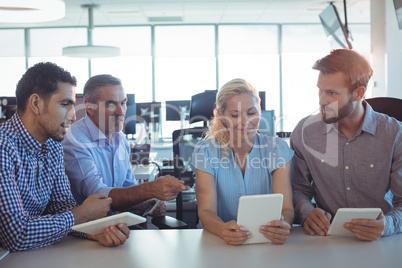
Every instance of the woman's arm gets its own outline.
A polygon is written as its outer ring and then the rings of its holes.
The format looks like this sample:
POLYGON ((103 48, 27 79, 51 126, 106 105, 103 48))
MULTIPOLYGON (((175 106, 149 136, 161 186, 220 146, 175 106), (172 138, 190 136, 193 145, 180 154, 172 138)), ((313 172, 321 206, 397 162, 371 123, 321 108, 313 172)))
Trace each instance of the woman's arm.
POLYGON ((196 169, 196 194, 198 210, 198 215, 204 228, 213 233, 223 238, 227 244, 234 245, 238 245, 244 243, 248 239, 250 235, 248 231, 243 231, 241 226, 237 225, 236 222, 232 221, 225 223, 217 216, 217 199, 215 183, 215 179, 213 175, 203 171, 196 169))
POLYGON ((277 169, 273 173, 273 193, 283 193, 283 199, 282 214, 285 220, 289 225, 293 225, 294 216, 294 212, 292 196, 292 189, 291 185, 290 176, 291 160, 283 166, 277 169))
POLYGON ((261 226, 260 231, 267 238, 276 244, 283 244, 287 239, 290 233, 290 229, 293 223, 294 217, 294 213, 292 197, 292 191, 290 179, 290 170, 291 160, 283 166, 277 169, 273 173, 273 193, 279 193, 283 194, 282 216, 281 220, 272 221, 263 226, 261 226))

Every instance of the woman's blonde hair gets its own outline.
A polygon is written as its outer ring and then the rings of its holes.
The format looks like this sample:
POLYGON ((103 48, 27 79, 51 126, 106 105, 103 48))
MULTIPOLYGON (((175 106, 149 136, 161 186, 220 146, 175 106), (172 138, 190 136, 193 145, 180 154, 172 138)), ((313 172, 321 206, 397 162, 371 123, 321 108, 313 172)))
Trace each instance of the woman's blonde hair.
POLYGON ((255 88, 244 79, 237 78, 230 81, 223 85, 217 94, 216 99, 216 106, 214 110, 214 117, 212 118, 210 126, 208 131, 206 134, 206 139, 211 140, 217 141, 223 152, 223 156, 228 159, 230 150, 230 135, 228 129, 224 125, 222 121, 222 116, 226 108, 227 101, 234 96, 246 93, 254 97, 258 100, 258 106, 260 107, 261 100, 258 92, 255 88))

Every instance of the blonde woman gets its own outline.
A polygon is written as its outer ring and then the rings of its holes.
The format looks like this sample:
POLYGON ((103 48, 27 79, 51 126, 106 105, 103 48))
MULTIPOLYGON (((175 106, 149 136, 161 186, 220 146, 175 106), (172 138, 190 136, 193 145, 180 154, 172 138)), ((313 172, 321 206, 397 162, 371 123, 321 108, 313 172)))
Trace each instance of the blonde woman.
POLYGON ((216 100, 216 106, 210 128, 205 139, 196 145, 192 162, 196 170, 196 190, 199 218, 204 228, 221 237, 230 245, 238 245, 243 243, 250 237, 250 233, 235 222, 237 217, 238 201, 240 196, 274 193, 282 193, 284 197, 283 202, 282 219, 270 222, 260 227, 260 232, 275 244, 283 244, 289 235, 294 216, 290 178, 290 164, 293 152, 283 140, 262 135, 257 132, 261 117, 260 99, 257 91, 246 81, 242 79, 234 79, 225 84, 218 92, 216 100))

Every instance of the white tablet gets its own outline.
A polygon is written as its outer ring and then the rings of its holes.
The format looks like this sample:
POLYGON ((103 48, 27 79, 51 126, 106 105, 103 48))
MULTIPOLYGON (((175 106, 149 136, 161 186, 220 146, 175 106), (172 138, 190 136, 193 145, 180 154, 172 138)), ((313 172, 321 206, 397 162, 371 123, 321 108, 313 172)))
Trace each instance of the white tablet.
POLYGON ((72 226, 73 230, 85 233, 94 235, 103 232, 105 228, 111 226, 116 225, 120 223, 124 223, 128 226, 134 225, 145 222, 146 218, 137 215, 129 212, 125 212, 106 217, 88 222, 72 226))
POLYGON ((381 212, 381 208, 339 208, 336 213, 334 218, 330 226, 328 233, 330 235, 353 235, 353 233, 343 227, 346 222, 350 222, 354 219, 376 219, 381 212))
POLYGON ((270 242, 270 240, 263 236, 259 231, 260 226, 264 225, 268 222, 275 220, 279 220, 281 217, 282 208, 283 196, 282 194, 266 194, 262 195, 258 195, 242 196, 239 198, 239 202, 237 219, 237 223, 242 226, 251 233, 251 237, 246 241, 242 244, 265 243, 270 242))

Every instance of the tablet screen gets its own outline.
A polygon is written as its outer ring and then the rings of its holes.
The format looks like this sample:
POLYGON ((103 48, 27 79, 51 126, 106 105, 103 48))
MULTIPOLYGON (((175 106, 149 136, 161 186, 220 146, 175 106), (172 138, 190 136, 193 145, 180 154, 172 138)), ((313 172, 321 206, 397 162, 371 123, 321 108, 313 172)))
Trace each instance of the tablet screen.
POLYGON ((251 233, 251 237, 246 241, 242 244, 263 243, 271 242, 259 232, 260 225, 264 225, 268 222, 275 220, 279 220, 281 217, 282 208, 283 196, 282 194, 265 194, 263 195, 259 195, 241 196, 239 200, 238 214, 237 219, 237 223, 242 226, 251 233))

